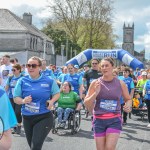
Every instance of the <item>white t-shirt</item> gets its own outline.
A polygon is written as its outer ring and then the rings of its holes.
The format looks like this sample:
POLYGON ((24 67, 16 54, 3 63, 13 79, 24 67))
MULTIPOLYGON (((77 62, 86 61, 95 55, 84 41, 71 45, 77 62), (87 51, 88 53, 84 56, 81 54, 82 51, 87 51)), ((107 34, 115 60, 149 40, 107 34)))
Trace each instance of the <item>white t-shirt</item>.
POLYGON ((5 66, 7 65, 4 65, 0 66, 0 71, 1 85, 3 87, 5 87, 7 79, 8 79, 8 77, 12 75, 12 65, 9 65, 5 66))

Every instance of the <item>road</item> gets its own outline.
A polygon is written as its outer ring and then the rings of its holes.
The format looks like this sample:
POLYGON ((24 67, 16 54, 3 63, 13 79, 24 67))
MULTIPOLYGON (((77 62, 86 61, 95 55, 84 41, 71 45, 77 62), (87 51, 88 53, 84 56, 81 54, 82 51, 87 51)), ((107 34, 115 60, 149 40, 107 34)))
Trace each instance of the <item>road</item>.
MULTIPOLYGON (((50 149, 57 150, 96 150, 94 141, 91 130, 91 124, 90 117, 86 119, 82 111, 82 118, 81 129, 77 134, 73 135, 70 134, 70 131, 65 131, 67 132, 62 131, 61 130, 60 135, 56 134, 53 134, 50 132, 47 138, 44 143, 43 148, 42 150, 46 150, 50 149)), ((120 136, 120 138, 117 145, 117 150, 150 150, 150 127, 149 129, 146 127, 148 123, 147 124, 147 119, 146 119, 142 122, 140 118, 136 116, 132 116, 132 119, 128 119, 128 124, 125 126, 123 126, 123 130, 120 136)), ((13 144, 11 150, 29 150, 24 133, 20 134, 22 135, 13 135, 13 144)))

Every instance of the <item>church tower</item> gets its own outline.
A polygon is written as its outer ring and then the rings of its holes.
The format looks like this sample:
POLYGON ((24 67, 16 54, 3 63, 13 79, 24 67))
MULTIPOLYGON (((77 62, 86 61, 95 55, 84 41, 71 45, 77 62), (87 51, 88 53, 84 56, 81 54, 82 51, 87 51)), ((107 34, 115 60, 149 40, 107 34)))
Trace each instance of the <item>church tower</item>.
POLYGON ((128 23, 128 26, 124 25, 126 24, 124 22, 123 29, 123 40, 122 49, 126 50, 132 55, 134 55, 134 22, 131 27, 128 23))

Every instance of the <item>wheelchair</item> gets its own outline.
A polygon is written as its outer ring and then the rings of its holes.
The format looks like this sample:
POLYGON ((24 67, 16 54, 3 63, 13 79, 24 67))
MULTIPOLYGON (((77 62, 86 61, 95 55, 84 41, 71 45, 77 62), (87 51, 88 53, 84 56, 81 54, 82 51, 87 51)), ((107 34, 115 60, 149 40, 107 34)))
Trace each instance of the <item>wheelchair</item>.
POLYGON ((77 133, 80 129, 81 119, 81 112, 76 110, 75 110, 69 114, 68 120, 67 121, 66 126, 65 128, 57 127, 58 122, 57 113, 57 109, 56 109, 52 111, 53 113, 54 119, 53 123, 52 132, 53 134, 57 134, 58 132, 58 130, 63 130, 61 129, 66 130, 71 130, 71 133, 72 135, 77 133))
POLYGON ((142 95, 142 91, 138 89, 141 87, 137 87, 136 89, 135 87, 135 92, 138 92, 140 96, 141 100, 140 101, 141 104, 140 104, 139 108, 136 108, 132 107, 132 113, 134 116, 138 116, 141 117, 141 118, 143 122, 145 118, 148 114, 147 109, 145 102, 145 101, 142 95))

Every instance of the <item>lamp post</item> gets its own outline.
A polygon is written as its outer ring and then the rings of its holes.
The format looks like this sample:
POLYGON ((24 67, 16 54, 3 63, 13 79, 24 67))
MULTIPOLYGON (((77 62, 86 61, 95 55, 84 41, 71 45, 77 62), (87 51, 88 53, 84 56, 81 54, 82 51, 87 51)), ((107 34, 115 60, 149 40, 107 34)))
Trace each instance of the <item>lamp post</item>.
POLYGON ((62 67, 64 64, 64 58, 63 60, 64 56, 64 51, 65 45, 61 45, 61 50, 62 62, 62 67))

